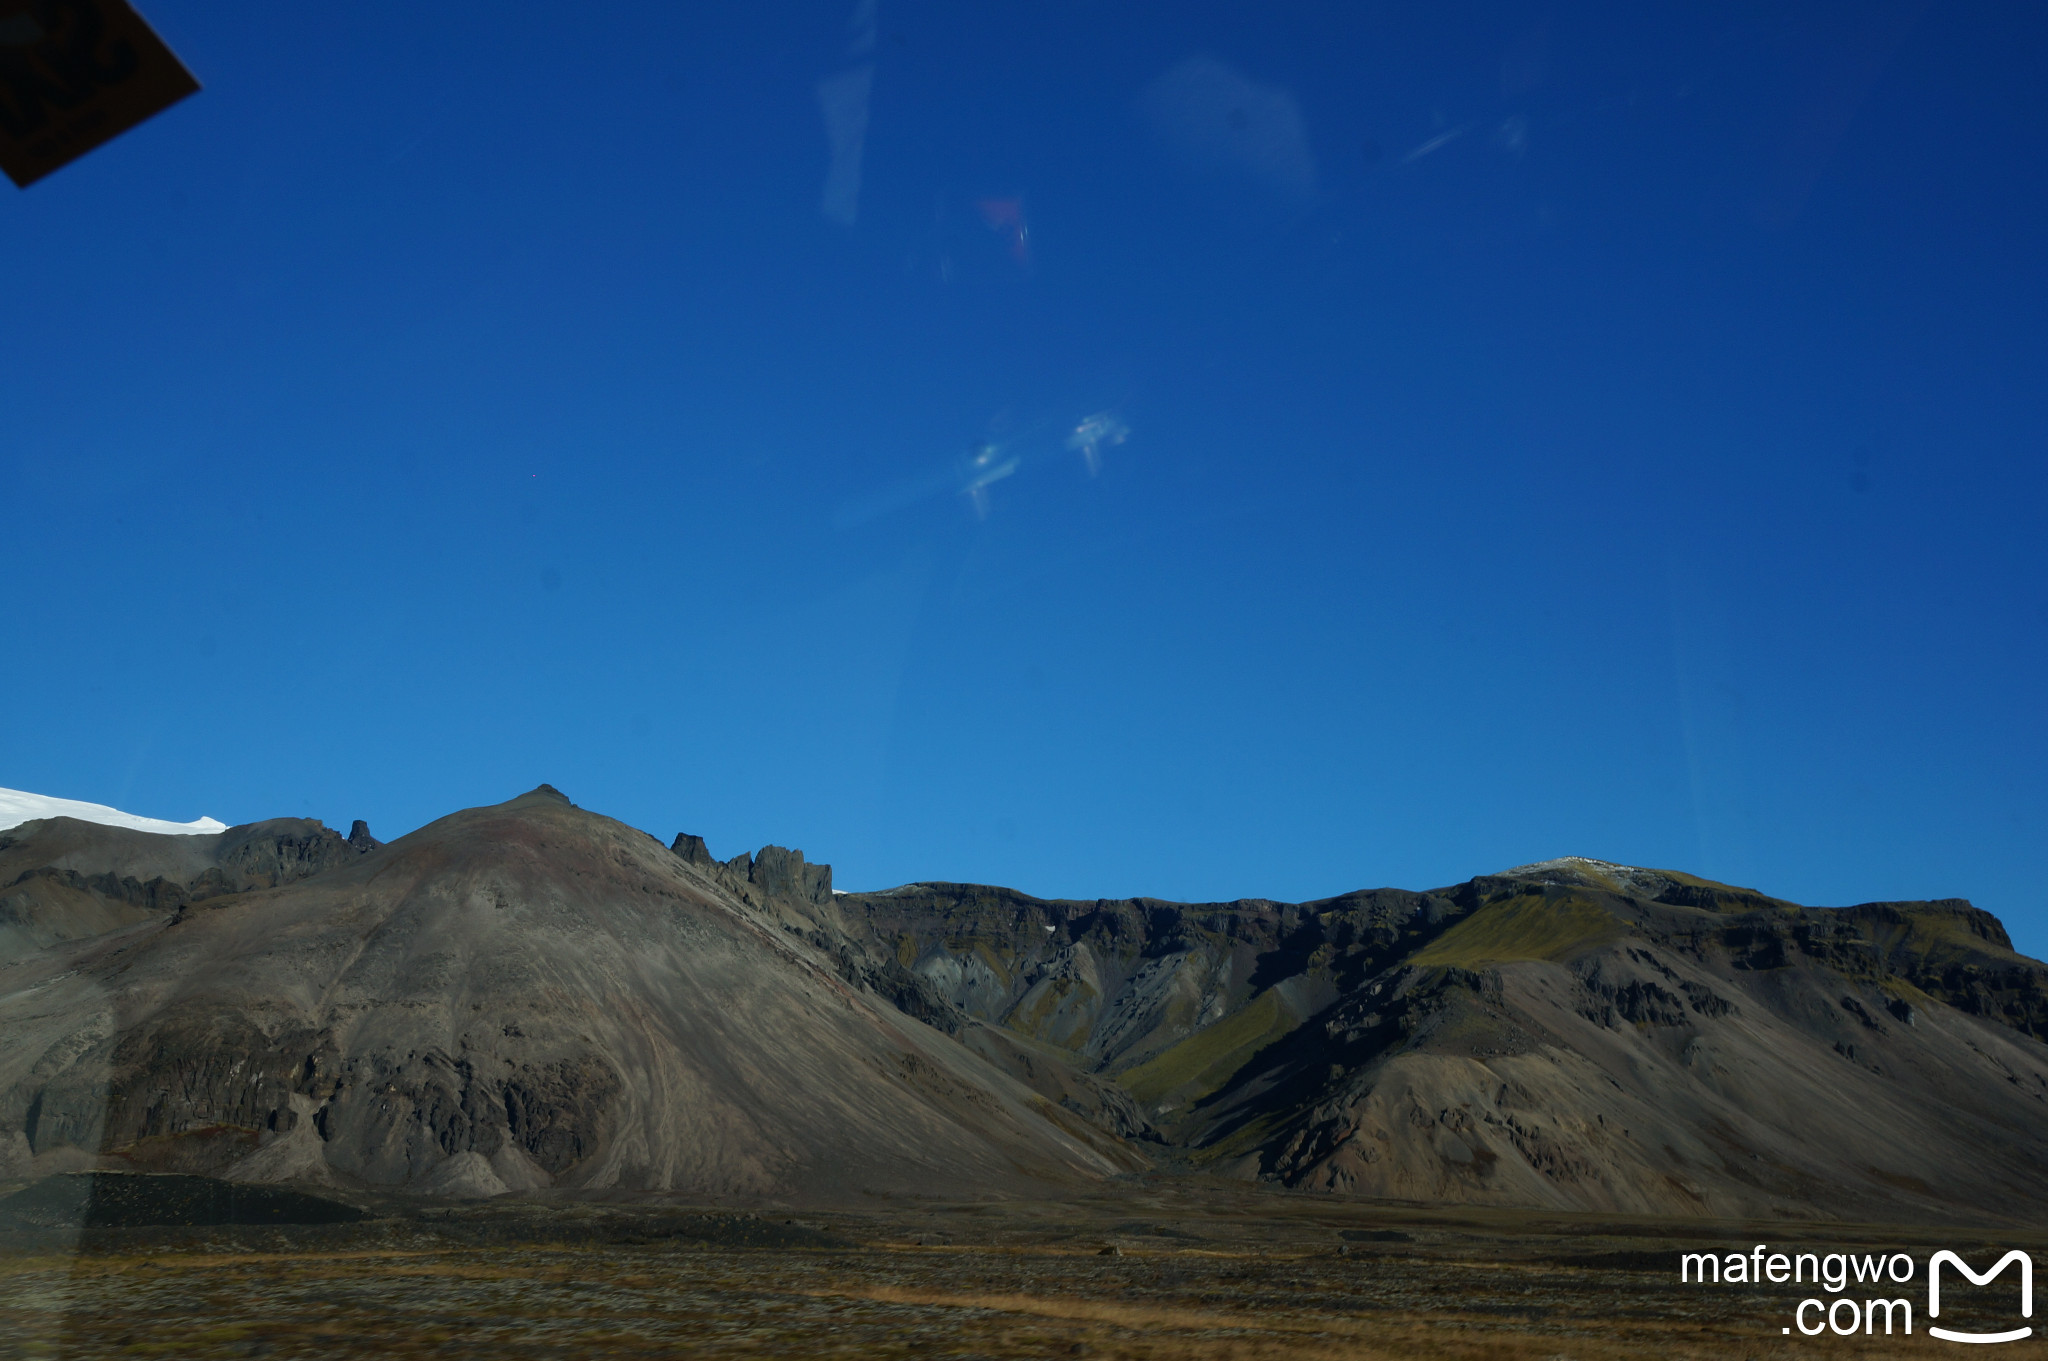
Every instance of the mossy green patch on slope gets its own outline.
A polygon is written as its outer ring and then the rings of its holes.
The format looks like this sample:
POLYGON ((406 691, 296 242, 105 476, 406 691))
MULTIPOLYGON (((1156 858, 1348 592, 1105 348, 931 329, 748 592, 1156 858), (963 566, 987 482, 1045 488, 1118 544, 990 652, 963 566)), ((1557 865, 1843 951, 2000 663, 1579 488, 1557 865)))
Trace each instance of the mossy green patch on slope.
POLYGON ((1014 980, 1011 962, 998 955, 988 943, 978 938, 947 941, 946 947, 950 953, 971 955, 987 967, 1002 987, 1009 988, 1014 980))
MULTIPOLYGON (((1756 889, 1709 879, 1676 870, 1643 867, 1645 872, 1681 886, 1739 897, 1769 900, 1769 896, 1756 889)), ((1607 879, 1615 892, 1627 895, 1632 891, 1629 882, 1602 875, 1597 877, 1607 879)))
POLYGON ((1188 1099, 1200 1099, 1221 1087, 1258 1052, 1294 1030, 1302 1022, 1275 989, 1268 989, 1236 1012, 1194 1034, 1119 1076, 1118 1080, 1136 1099, 1149 1105, 1185 1088, 1188 1099))
POLYGON ((1265 1110, 1246 1122, 1232 1129, 1214 1144, 1198 1147, 1191 1152, 1190 1161, 1198 1166, 1234 1159, 1255 1151, 1286 1126, 1291 1112, 1283 1108, 1265 1110))
POLYGON ((1877 987, 1888 996, 1904 1001, 1916 1007, 1927 1008, 1937 1004, 1937 1000, 1907 980, 1893 976, 1880 979, 1877 987))
POLYGON ((1092 1014, 1099 999, 1095 990, 1082 980, 1063 977, 1042 983, 1029 990, 1004 1023, 1008 1029, 1076 1051, 1085 1043, 1093 1028, 1092 1014))
POLYGON ((1917 906, 1904 907, 1902 914, 1905 919, 1903 929, 1875 926, 1871 932, 1874 942, 1886 953, 1901 950, 1919 959, 1924 968, 1982 962, 1988 957, 1999 960, 2018 957, 2009 950, 1972 930, 1964 917, 1956 912, 1917 906))
POLYGON ((1622 936, 1627 926, 1611 913, 1583 899, 1532 893, 1487 903, 1442 933, 1407 961, 1415 966, 1472 966, 1528 960, 1560 961, 1622 936))

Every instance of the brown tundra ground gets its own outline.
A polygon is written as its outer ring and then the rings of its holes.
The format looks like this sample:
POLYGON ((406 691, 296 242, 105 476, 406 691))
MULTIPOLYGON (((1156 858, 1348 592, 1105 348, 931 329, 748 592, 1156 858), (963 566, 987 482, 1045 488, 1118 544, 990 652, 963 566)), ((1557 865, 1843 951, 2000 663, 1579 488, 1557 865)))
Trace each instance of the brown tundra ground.
MULTIPOLYGON (((857 1212, 731 1211, 646 1203, 387 1205, 385 1217, 359 1224, 287 1229, 122 1229, 16 1238, 0 1246, 0 1358, 489 1357, 1195 1358, 1234 1361, 1441 1358, 1445 1361, 1954 1356, 1957 1346, 1927 1337, 1925 1276, 1876 1292, 1914 1305, 1911 1337, 1783 1333, 1802 1297, 1837 1298, 1814 1287, 1680 1285, 1680 1251, 1817 1250, 1908 1252, 1920 1265, 1941 1246, 1960 1250, 1982 1269, 1992 1247, 2048 1251, 2048 1237, 1861 1225, 1688 1222, 1390 1206, 1230 1189, 1176 1187, 1071 1202, 873 1206, 857 1212)), ((1951 1284, 1940 1324, 1990 1330, 2020 1325, 2017 1285, 2010 1270, 1995 1289, 1951 1284)), ((2039 1337, 1996 1348, 1999 1359, 2048 1356, 2039 1337)))

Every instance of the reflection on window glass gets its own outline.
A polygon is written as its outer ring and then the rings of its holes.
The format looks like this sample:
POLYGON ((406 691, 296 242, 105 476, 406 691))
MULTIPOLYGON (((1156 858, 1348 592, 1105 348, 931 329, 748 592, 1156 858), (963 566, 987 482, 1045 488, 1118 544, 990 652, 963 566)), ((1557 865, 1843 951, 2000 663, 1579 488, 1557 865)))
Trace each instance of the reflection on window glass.
POLYGON ((154 0, 0 0, 0 164, 14 181, 0 455, 8 658, 0 685, 0 1357, 253 1356, 1742 1357, 1834 1338, 2026 1341, 2048 1179, 2048 931, 2035 868, 2044 826, 2043 146, 2047 27, 2025 7, 1981 5, 960 6, 889 0, 709 7, 214 8, 154 0))

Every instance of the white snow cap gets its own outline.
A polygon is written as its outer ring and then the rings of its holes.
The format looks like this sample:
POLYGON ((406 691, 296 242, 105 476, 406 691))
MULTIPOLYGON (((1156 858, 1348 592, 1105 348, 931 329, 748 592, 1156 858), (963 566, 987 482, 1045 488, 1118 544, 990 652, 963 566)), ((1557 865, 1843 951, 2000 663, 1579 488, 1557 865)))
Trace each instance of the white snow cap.
POLYGON ((0 831, 32 820, 57 817, 65 817, 150 833, 177 835, 209 835, 225 831, 228 825, 207 816, 188 823, 177 823, 132 815, 107 806, 0 788, 0 831))

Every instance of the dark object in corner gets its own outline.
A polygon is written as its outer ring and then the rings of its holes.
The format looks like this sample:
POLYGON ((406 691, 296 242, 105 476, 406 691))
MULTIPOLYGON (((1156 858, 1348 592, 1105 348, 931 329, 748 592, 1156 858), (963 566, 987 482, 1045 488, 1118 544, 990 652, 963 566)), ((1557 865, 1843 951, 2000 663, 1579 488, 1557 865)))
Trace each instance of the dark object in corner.
POLYGON ((39 1228, 314 1224, 355 1222, 369 1217, 366 1212, 349 1205, 278 1187, 235 1183, 196 1175, 111 1172, 89 1172, 51 1176, 0 1201, 0 1219, 39 1228))
POLYGON ((353 823, 346 842, 359 853, 366 853, 378 849, 384 844, 373 837, 365 821, 357 818, 353 823))
POLYGON ((7 5, 6 80, 13 108, 0 128, 0 169, 22 189, 199 90, 198 82, 144 20, 123 0, 68 0, 65 4, 7 5))

